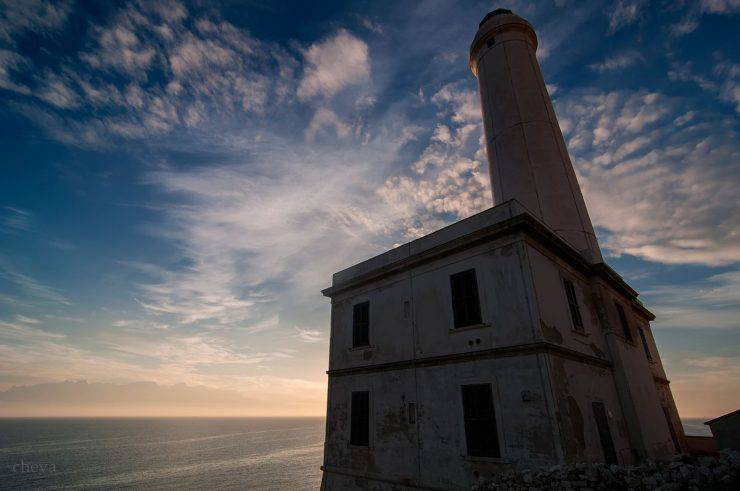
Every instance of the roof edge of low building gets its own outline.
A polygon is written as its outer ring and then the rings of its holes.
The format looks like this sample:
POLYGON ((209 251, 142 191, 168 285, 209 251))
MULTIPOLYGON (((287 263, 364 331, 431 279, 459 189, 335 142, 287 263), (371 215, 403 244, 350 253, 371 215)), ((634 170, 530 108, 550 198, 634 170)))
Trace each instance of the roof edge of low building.
POLYGON ((709 425, 718 421, 735 415, 739 413, 740 413, 740 409, 733 411, 704 422, 705 425, 709 425))
POLYGON ((503 222, 514 217, 527 214, 537 219, 527 211, 517 200, 512 199, 430 233, 339 271, 333 274, 332 287, 321 292, 325 292, 357 277, 407 258, 416 254, 424 253, 434 247, 470 234, 488 226, 503 222))
POLYGON ((651 321, 656 317, 637 299, 638 293, 628 285, 624 279, 605 263, 591 264, 582 254, 526 209, 521 203, 512 199, 436 231, 361 262, 334 274, 331 287, 322 290, 323 296, 332 297, 342 292, 395 273, 403 269, 435 258, 492 238, 521 230, 542 243, 573 265, 588 275, 597 275, 634 301, 632 307, 644 317, 651 321))

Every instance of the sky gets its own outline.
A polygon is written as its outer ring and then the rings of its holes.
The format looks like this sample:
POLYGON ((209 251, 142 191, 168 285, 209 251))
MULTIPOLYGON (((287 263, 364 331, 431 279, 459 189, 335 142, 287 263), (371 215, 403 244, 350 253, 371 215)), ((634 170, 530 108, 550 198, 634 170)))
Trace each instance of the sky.
POLYGON ((481 1, 303 2, 120 2, 23 0, 0 3, 0 415, 283 415, 324 415, 330 304, 319 292, 331 284, 331 273, 492 206, 476 82, 467 64, 469 44, 483 15, 497 7, 509 7, 535 25, 540 40, 537 54, 607 262, 628 280, 658 319, 651 325, 682 417, 713 417, 740 407, 740 144, 737 137, 740 106, 738 0, 577 2, 573 0, 495 3, 481 1))

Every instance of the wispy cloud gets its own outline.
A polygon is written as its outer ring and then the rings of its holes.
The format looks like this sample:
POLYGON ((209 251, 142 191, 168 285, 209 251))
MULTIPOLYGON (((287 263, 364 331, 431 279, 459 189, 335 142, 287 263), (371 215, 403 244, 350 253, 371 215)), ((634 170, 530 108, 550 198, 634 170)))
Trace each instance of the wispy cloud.
POLYGON ((677 328, 740 328, 740 271, 732 270, 731 271, 714 275, 700 282, 693 282, 681 285, 672 285, 656 286, 642 292, 649 301, 657 316, 657 321, 653 324, 659 328, 666 327, 677 328))
POLYGON ((280 101, 289 93, 286 83, 297 83, 293 74, 298 62, 292 55, 275 45, 258 40, 227 22, 205 16, 192 17, 184 6, 177 2, 131 3, 114 15, 109 23, 91 26, 91 42, 77 55, 80 60, 64 59, 56 69, 25 77, 25 86, 16 81, 13 74, 32 66, 27 59, 12 51, 0 50, 0 87, 31 95, 49 106, 18 102, 14 103, 15 109, 46 129, 52 137, 71 145, 101 147, 121 140, 140 139, 156 134, 166 134, 175 129, 197 127, 210 121, 214 105, 220 116, 263 111, 268 97, 280 101), (56 110, 78 110, 73 114, 56 110))
POLYGON ((620 29, 637 21, 642 9, 646 4, 645 0, 619 0, 611 6, 608 12, 609 22, 609 31, 613 33, 620 29))
POLYGON ((50 2, 42 0, 25 0, 21 2, 5 1, 0 6, 0 40, 10 43, 14 43, 15 37, 29 31, 44 33, 58 29, 64 25, 69 15, 72 6, 70 1, 64 1, 50 2))
POLYGON ((66 305, 71 305, 71 301, 56 289, 40 283, 30 276, 20 272, 6 260, 0 256, 0 279, 10 283, 32 297, 41 300, 66 305))
POLYGON ((728 13, 732 13, 740 11, 740 2, 737 0, 701 0, 700 2, 701 10, 710 13, 720 13, 724 14, 728 13))
POLYGON ((637 52, 627 52, 608 57, 601 62, 589 65, 589 68, 599 72, 606 72, 624 69, 638 62, 642 58, 637 52))
POLYGON ((308 343, 318 343, 325 342, 324 332, 322 330, 314 329, 310 329, 296 328, 298 338, 302 341, 308 343))
POLYGON ((31 230, 32 226, 32 216, 31 212, 19 208, 6 206, 2 210, 2 215, 0 215, 0 231, 13 234, 31 230))
POLYGON ((304 100, 317 96, 331 96, 345 87, 363 82, 368 79, 370 72, 370 61, 367 44, 347 31, 342 29, 330 38, 312 45, 305 51, 306 66, 304 75, 299 84, 297 94, 299 98, 304 100))
POLYGON ((674 121, 688 114, 682 101, 656 93, 636 92, 613 92, 609 93, 573 94, 558 99, 557 104, 570 149, 573 154, 592 218, 597 226, 603 228, 602 243, 614 254, 631 254, 652 261, 672 263, 728 264, 740 260, 740 249, 735 238, 740 234, 740 227, 734 198, 738 184, 738 175, 732 164, 740 151, 731 121, 726 120, 720 133, 708 121, 720 122, 722 117, 705 114, 688 125, 677 125, 674 121))

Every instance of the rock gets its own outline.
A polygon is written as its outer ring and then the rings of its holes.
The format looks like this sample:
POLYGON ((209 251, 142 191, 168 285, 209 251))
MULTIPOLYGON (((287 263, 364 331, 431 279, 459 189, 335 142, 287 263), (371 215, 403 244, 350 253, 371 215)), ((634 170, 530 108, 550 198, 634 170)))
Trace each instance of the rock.
POLYGON ((599 463, 581 463, 553 466, 537 470, 513 471, 494 475, 487 482, 476 485, 475 489, 482 490, 513 491, 558 489, 563 490, 612 490, 631 489, 637 491, 657 489, 665 491, 716 489, 740 489, 740 453, 732 451, 721 452, 720 459, 706 458, 696 459, 686 455, 678 456, 669 461, 647 462, 638 465, 628 466, 606 465, 599 463))

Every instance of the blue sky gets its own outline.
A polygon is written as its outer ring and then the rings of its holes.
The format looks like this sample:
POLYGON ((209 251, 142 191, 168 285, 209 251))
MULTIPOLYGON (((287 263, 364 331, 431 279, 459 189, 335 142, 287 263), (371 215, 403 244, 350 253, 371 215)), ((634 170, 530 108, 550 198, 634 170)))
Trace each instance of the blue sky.
MULTIPOLYGON (((280 2, 0 2, 0 144, 0 392, 15 386, 35 386, 36 402, 16 389, 4 393, 18 411, 52 412, 60 387, 71 394, 86 382, 136 396, 151 381, 165 394, 190 385, 190 399, 223 399, 235 414, 323 414, 330 306, 318 291, 329 285, 332 272, 492 206, 475 80, 467 65, 468 46, 483 14, 502 5, 531 20, 539 35, 538 56, 607 261, 640 291, 642 300, 659 316, 653 328, 680 409, 685 416, 715 416, 740 404, 740 242, 738 114, 740 110, 739 1, 653 2, 642 1, 586 2, 558 0, 539 2, 280 2)), ((68 413, 99 402, 85 389, 68 413)))

